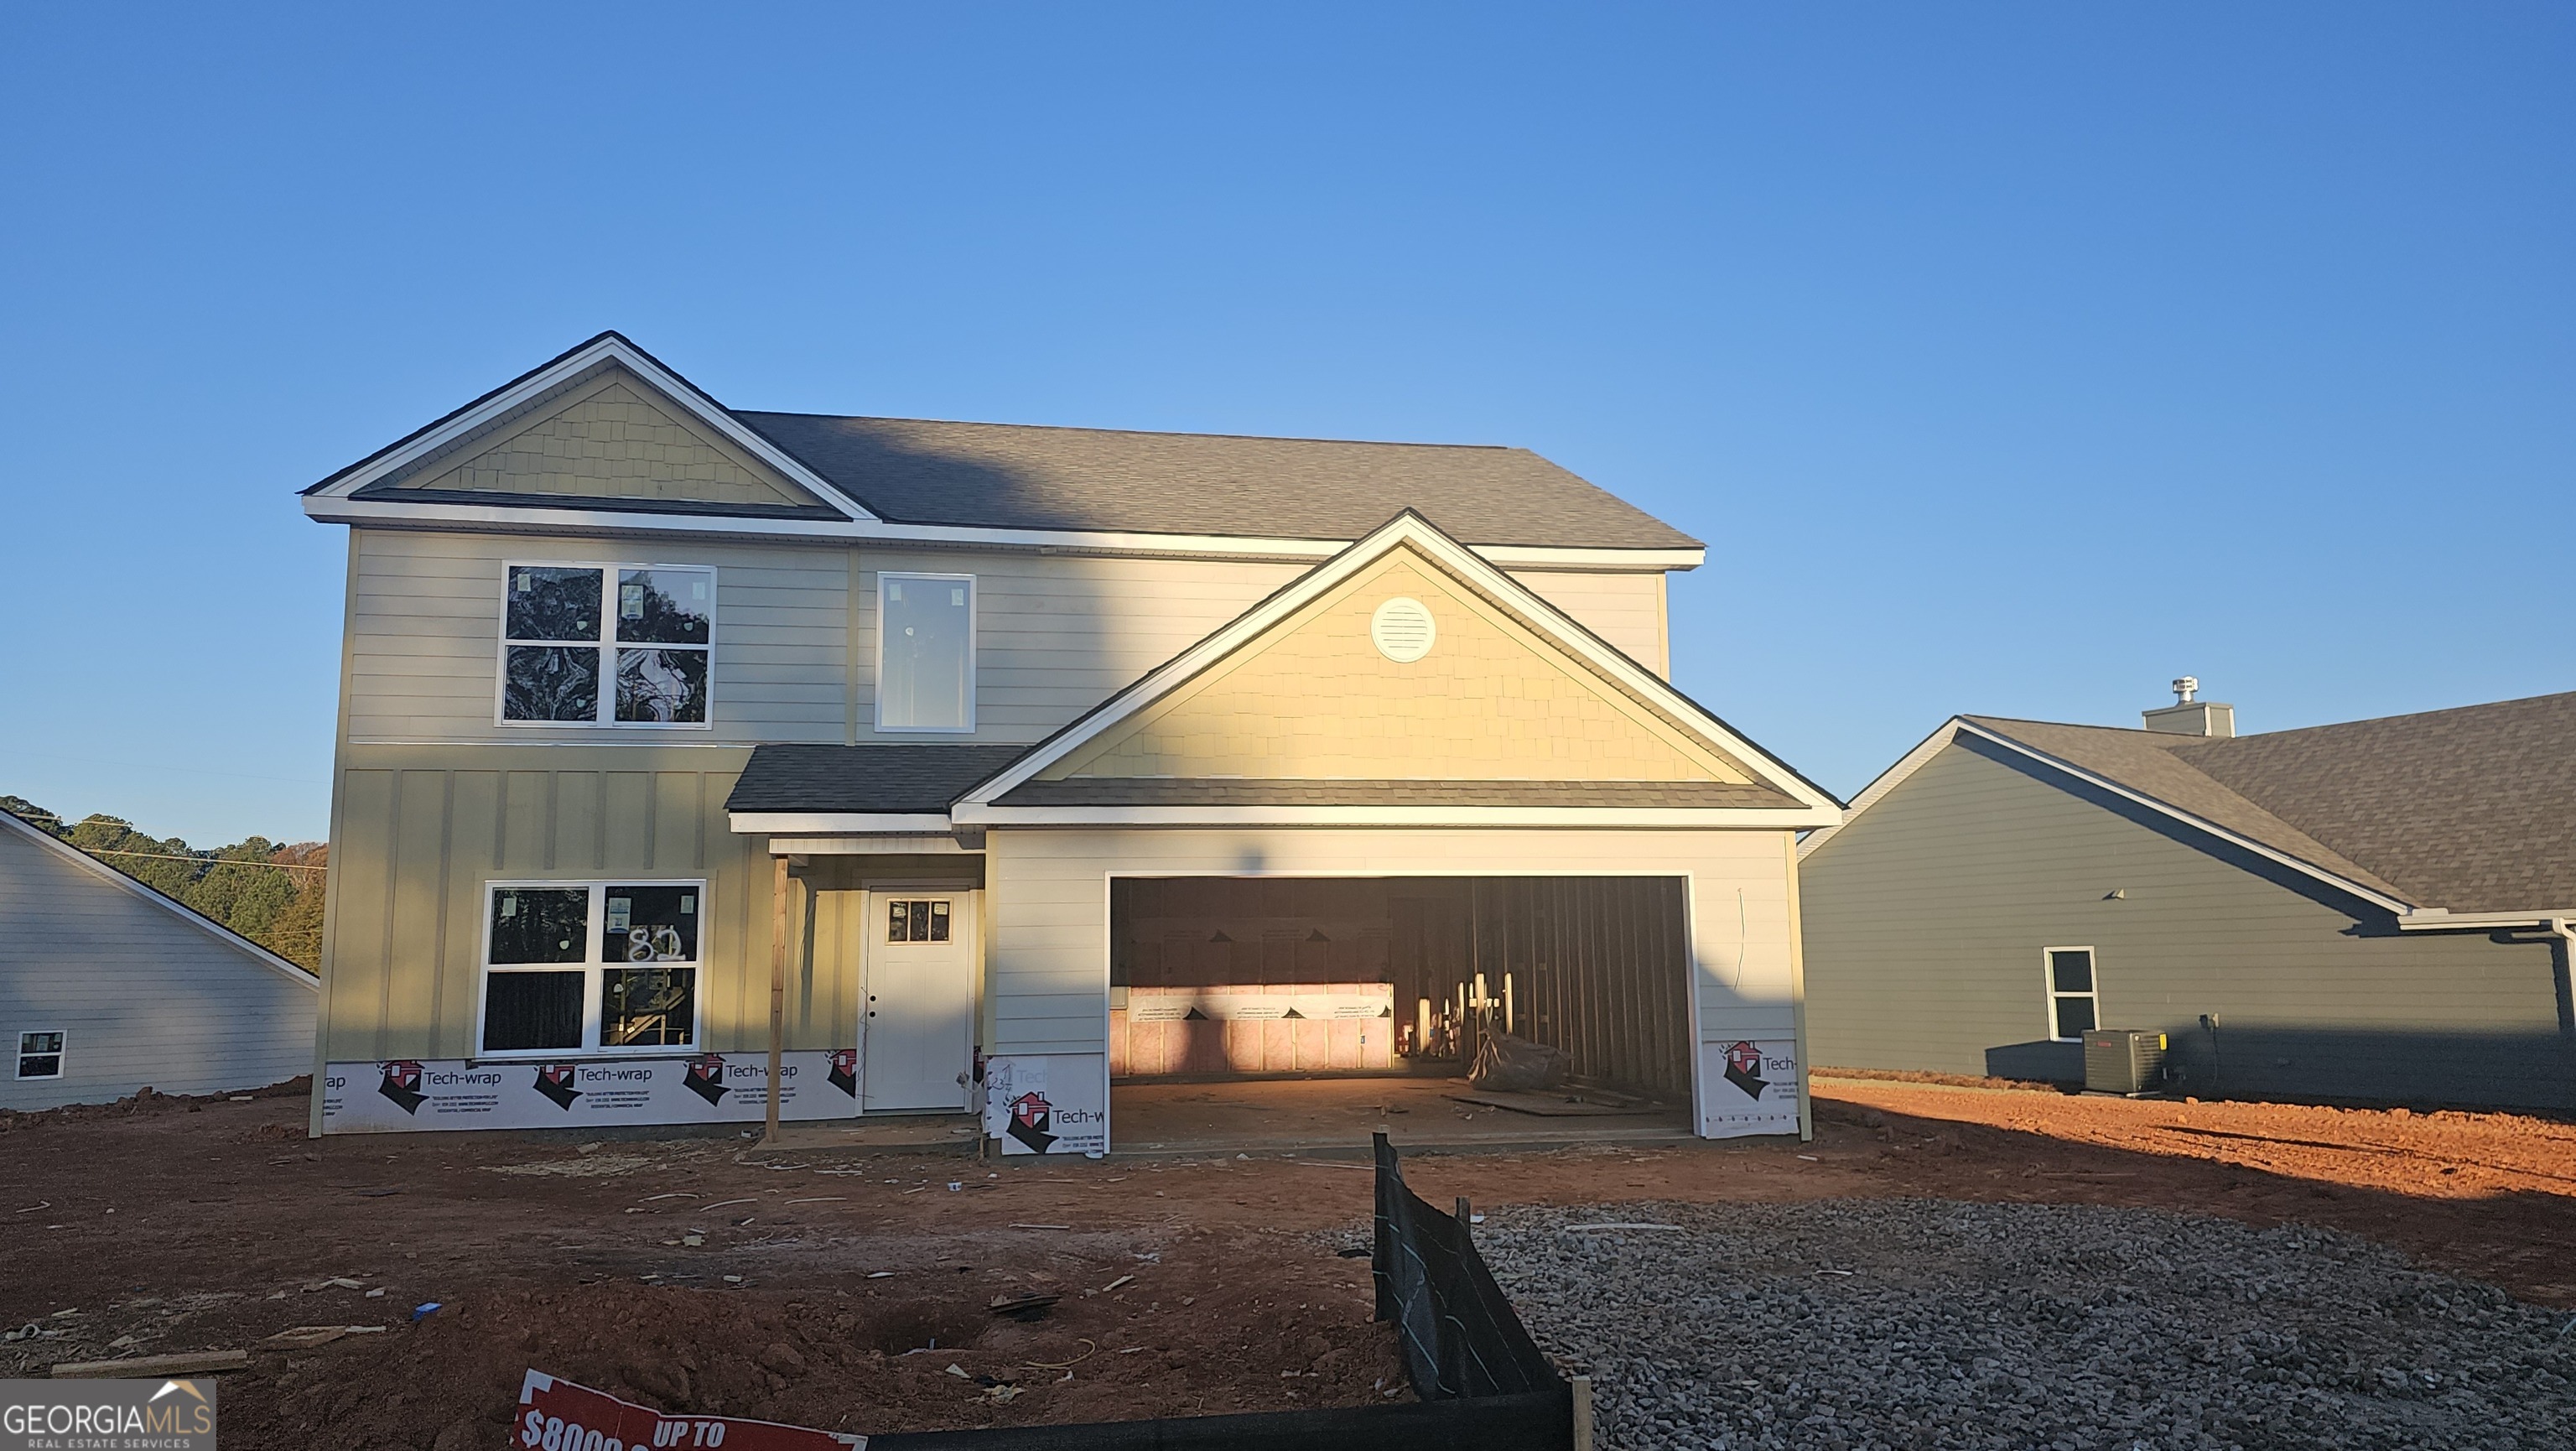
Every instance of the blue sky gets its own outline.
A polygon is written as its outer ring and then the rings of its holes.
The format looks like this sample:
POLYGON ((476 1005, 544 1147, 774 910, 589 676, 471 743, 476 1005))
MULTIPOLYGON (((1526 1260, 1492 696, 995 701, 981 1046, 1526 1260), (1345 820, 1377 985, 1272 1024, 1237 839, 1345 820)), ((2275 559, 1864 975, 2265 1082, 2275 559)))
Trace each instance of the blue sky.
POLYGON ((1508 443, 1532 447, 1709 541, 1710 564, 1674 583, 1675 676, 1687 691, 1846 795, 1955 710, 2126 724, 2190 671, 2256 731, 2576 688, 2565 544, 2576 509, 2576 11, 2563 6, 1099 7, 615 6, 14 7, 0 17, 0 488, 10 605, 0 632, 0 789, 206 841, 324 833, 345 536, 301 519, 291 492, 600 329, 619 328, 736 406, 1125 427, 1508 443))

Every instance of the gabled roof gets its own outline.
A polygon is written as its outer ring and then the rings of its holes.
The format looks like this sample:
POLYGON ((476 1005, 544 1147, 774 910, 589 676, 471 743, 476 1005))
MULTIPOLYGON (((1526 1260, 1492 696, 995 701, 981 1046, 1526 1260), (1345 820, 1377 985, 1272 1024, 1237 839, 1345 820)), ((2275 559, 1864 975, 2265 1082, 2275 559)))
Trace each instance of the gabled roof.
POLYGON ((566 532, 655 530, 956 545, 1306 559, 1324 558, 1403 507, 1460 521, 1468 541, 1514 567, 1689 569, 1703 560, 1701 543, 1538 455, 1518 448, 1183 434, 730 410, 622 335, 607 331, 304 490, 306 514, 320 521, 382 526, 566 532), (732 450, 811 497, 814 503, 728 503, 606 490, 574 495, 440 487, 432 474, 613 368, 645 383, 732 450))
POLYGON ((740 411, 736 415, 887 519, 915 523, 1013 528, 1355 540, 1402 508, 1460 522, 1459 537, 1469 544, 1693 550, 1699 542, 1527 449, 1132 431, 740 411))
MULTIPOLYGON (((850 520, 869 518, 867 511, 828 481, 741 422, 713 398, 623 336, 611 330, 599 334, 302 491, 308 498, 347 499, 464 441, 546 397, 605 368, 621 368, 680 406, 695 420, 850 520)), ((468 500, 440 499, 431 502, 493 503, 489 495, 468 500)), ((576 501, 548 497, 544 503, 561 508, 576 501)), ((634 501, 619 501, 630 512, 638 507, 634 501)))
POLYGON ((1418 514, 1408 509, 1070 724, 958 799, 950 814, 959 824, 1030 824, 1081 819, 1140 823, 1400 824, 1489 821, 1496 824, 1717 825, 1714 812, 1761 811, 1770 825, 1803 826, 1840 809, 1838 800, 1418 514), (1719 789, 1698 781, 1601 782, 1473 780, 1315 781, 1044 779, 1044 774, 1229 660, 1368 567, 1402 550, 1509 613, 1592 678, 1743 768, 1753 780, 1719 789))
POLYGON ((176 900, 123 873, 7 811, 0 811, 0 833, 15 832, 92 876, 174 916, 228 948, 250 957, 261 966, 282 974, 305 987, 319 989, 317 976, 176 900))
MULTIPOLYGON (((2468 915, 2563 914, 2576 909, 2576 692, 2289 731, 2221 738, 1975 716, 1956 717, 1855 798, 1846 826, 1964 731, 2080 779, 2101 783, 2181 821, 2299 867, 2398 912, 2468 915)), ((1804 857, 1842 828, 1814 832, 1800 848, 1804 857)))

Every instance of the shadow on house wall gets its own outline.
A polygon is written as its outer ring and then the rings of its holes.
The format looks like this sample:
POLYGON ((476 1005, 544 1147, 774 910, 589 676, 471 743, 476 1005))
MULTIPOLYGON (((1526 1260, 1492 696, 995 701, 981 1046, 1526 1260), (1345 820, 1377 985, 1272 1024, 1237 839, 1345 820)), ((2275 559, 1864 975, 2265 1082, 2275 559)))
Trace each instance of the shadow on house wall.
MULTIPOLYGON (((2206 1098, 2237 1097, 2368 1105, 2576 1111, 2576 1047, 2565 1034, 2545 1031, 2464 1033, 2236 1023, 2222 1019, 2212 1027, 2191 1020, 2145 1027, 2167 1033, 2171 1091, 2206 1098)), ((1986 1071, 1991 1077, 2075 1085, 2083 1079, 2082 1044, 2042 1041, 1991 1046, 1985 1050, 1986 1071)))

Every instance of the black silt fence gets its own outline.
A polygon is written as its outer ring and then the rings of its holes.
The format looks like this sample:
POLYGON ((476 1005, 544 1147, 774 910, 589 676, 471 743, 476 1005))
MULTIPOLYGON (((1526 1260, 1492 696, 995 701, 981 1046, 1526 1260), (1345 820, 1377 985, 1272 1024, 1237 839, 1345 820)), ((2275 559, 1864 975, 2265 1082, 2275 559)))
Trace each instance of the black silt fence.
POLYGON ((1403 1180, 1395 1152, 1384 1133, 1375 1134, 1376 1238, 1373 1260, 1378 1319, 1395 1323, 1407 1368, 1418 1394, 1426 1401, 1568 1392, 1567 1385, 1524 1329, 1475 1248, 1464 1216, 1444 1213, 1413 1194, 1403 1180))

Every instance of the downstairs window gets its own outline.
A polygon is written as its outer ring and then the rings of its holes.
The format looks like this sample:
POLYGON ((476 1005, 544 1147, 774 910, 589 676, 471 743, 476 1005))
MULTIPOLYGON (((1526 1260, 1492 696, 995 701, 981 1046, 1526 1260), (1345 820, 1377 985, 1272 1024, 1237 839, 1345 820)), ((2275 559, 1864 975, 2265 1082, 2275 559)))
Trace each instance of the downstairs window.
POLYGON ((23 1032, 18 1035, 17 1078, 22 1080, 35 1079, 55 1079, 63 1076, 65 1032, 49 1031, 23 1032))
POLYGON ((482 1054, 549 1053, 684 1048, 697 1043, 704 882, 492 884, 489 899, 479 1043, 482 1054))

